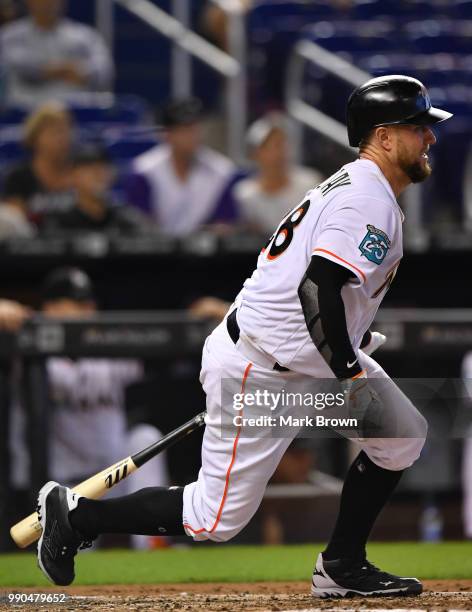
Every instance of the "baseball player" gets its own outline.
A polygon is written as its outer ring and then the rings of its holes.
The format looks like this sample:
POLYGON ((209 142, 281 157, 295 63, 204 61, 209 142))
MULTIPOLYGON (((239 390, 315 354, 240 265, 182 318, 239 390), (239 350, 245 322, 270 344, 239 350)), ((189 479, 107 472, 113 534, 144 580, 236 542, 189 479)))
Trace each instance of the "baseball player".
MULTIPOLYGON (((463 495, 463 525, 464 533, 467 538, 472 539, 472 428, 469 426, 463 445, 462 473, 463 495)), ((466 387, 466 395, 467 407, 470 411, 472 404, 471 384, 470 381, 472 378, 472 352, 468 352, 464 357, 462 364, 462 378, 464 379, 466 387)))
MULTIPOLYGON (((141 422, 128 429, 125 408, 125 390, 127 386, 141 379, 144 374, 143 364, 135 359, 80 358, 53 357, 46 359, 46 369, 51 407, 51 433, 49 443, 49 457, 51 478, 70 484, 80 482, 92 474, 119 460, 123 454, 137 452, 162 437, 161 432, 151 424, 141 422)), ((85 272, 77 268, 64 267, 52 271, 46 278, 42 288, 42 313, 49 319, 62 318, 84 319, 98 312, 91 281, 85 272)), ((164 455, 158 455, 139 470, 139 478, 126 480, 116 486, 121 487, 121 493, 129 493, 150 485, 169 483, 164 455)), ((22 452, 20 414, 14 414, 13 423, 18 437, 12 447, 15 457, 22 452)), ((147 536, 133 535, 130 540, 134 548, 146 548, 152 544, 152 539, 147 536)))
POLYGON ((367 561, 365 545, 374 523, 404 471, 418 458, 428 430, 425 420, 382 368, 359 348, 402 258, 402 225, 404 217, 396 198, 412 183, 425 180, 431 172, 427 152, 436 139, 429 126, 450 117, 450 113, 433 107, 423 83, 410 77, 393 75, 370 80, 352 93, 346 110, 349 144, 359 148, 359 159, 346 165, 314 189, 284 217, 259 256, 255 273, 246 281, 224 321, 211 333, 204 346, 200 379, 207 396, 207 418, 202 450, 202 465, 197 481, 182 488, 148 488, 126 497, 100 501, 82 498, 52 481, 39 492, 38 505, 43 534, 38 547, 38 561, 45 575, 56 584, 70 584, 74 578, 74 557, 80 544, 106 532, 186 534, 196 540, 228 541, 247 524, 259 506, 268 481, 296 432, 286 437, 247 435, 246 425, 234 425, 231 435, 221 435, 222 417, 235 408, 222 402, 222 381, 237 379, 242 396, 254 381, 266 380, 273 388, 302 388, 315 379, 339 379, 348 405, 361 414, 396 415, 402 434, 357 438, 361 451, 349 469, 343 488, 337 521, 327 548, 318 555, 312 579, 312 594, 319 597, 380 594, 384 595, 419 594, 423 589, 418 579, 399 577, 380 570, 367 561))

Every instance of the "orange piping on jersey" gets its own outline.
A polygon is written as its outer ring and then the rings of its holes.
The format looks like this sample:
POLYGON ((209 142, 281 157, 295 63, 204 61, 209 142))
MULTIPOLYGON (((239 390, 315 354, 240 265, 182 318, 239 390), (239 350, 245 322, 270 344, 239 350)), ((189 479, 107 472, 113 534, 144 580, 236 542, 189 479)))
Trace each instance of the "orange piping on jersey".
POLYGON ((356 379, 361 377, 366 374, 366 370, 363 370, 356 375, 352 377, 352 380, 356 380, 356 379))
POLYGON ((326 253, 348 265, 359 273, 362 277, 365 283, 366 279, 366 278, 365 274, 361 270, 351 263, 332 252, 322 248, 317 248, 312 252, 322 252, 326 253))
MULTIPOLYGON (((231 471, 235 462, 239 438, 241 431, 241 424, 238 428, 237 434, 233 445, 232 456, 230 464, 226 473, 225 485, 222 499, 219 508, 215 522, 210 530, 203 528, 196 530, 189 525, 184 523, 183 526, 195 534, 198 534, 203 532, 212 533, 216 528, 220 520, 226 500, 230 481, 231 471)), ((245 370, 241 387, 241 393, 244 395, 245 383, 253 364, 249 362, 245 370)))

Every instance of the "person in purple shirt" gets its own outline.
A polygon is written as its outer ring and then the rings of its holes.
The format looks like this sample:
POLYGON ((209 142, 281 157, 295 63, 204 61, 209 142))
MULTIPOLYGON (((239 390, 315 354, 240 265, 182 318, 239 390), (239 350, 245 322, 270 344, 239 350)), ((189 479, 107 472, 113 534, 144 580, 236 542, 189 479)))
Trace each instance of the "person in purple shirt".
POLYGON ((184 236, 205 226, 218 223, 231 223, 236 217, 236 209, 232 197, 231 188, 239 175, 236 166, 227 158, 204 145, 202 125, 203 111, 201 101, 196 98, 170 101, 163 109, 159 117, 164 129, 164 142, 147 151, 133 160, 132 172, 125 182, 126 199, 154 218, 160 228, 166 233, 176 236, 184 236))

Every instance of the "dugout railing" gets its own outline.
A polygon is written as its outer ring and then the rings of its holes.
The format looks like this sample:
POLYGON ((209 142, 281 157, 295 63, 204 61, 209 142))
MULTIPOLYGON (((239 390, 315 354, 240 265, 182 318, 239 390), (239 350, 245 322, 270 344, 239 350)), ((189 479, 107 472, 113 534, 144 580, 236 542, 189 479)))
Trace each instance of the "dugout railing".
MULTIPOLYGON (((196 319, 183 312, 154 313, 102 313, 90 319, 77 321, 49 319, 39 316, 33 318, 15 335, 3 333, 0 338, 0 391, 0 469, 1 473, 0 503, 2 547, 6 547, 8 539, 6 520, 6 506, 10 498, 9 475, 9 442, 8 421, 10 409, 9 383, 12 363, 22 363, 22 384, 27 420, 27 437, 30 456, 30 479, 31 503, 34 504, 34 494, 48 477, 47 446, 50 410, 45 372, 45 360, 50 356, 129 358, 168 360, 183 357, 192 357, 198 361, 204 340, 215 323, 196 319)), ((472 312, 463 308, 455 311, 403 309, 384 309, 378 315, 375 328, 388 334, 388 342, 377 357, 381 364, 390 364, 390 371, 398 372, 402 366, 416 376, 444 376, 459 377, 461 360, 472 344, 472 312), (446 362, 453 365, 448 372, 440 366, 446 362)))
POLYGON ((185 312, 137 313, 122 313, 105 313, 82 320, 51 319, 37 316, 29 320, 16 335, 4 332, 0 334, 0 514, 0 549, 8 547, 7 506, 11 501, 9 436, 9 418, 12 408, 9 390, 11 382, 11 368, 13 363, 21 364, 21 387, 26 417, 25 436, 29 454, 29 481, 30 501, 33 508, 35 494, 48 478, 48 449, 50 406, 45 364, 48 357, 65 356, 72 358, 91 357, 150 359, 157 360, 191 357, 199 358, 204 340, 214 325, 208 321, 194 318, 185 312))

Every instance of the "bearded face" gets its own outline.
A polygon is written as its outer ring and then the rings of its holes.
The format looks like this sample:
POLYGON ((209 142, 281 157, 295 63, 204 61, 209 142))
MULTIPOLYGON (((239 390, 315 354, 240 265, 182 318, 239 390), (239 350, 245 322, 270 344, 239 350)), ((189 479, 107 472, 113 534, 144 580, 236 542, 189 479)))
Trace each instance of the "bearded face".
MULTIPOLYGON (((428 153, 429 145, 425 144, 423 139, 411 138, 405 139, 400 134, 397 143, 397 162, 402 171, 408 176, 412 183, 418 183, 423 181, 431 175, 432 169, 429 163, 428 153)), ((413 131, 422 130, 422 127, 415 127, 413 131)), ((410 136, 413 133, 409 132, 410 136)))

